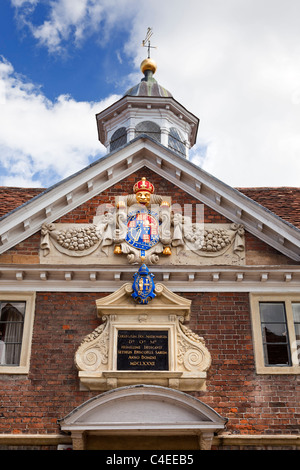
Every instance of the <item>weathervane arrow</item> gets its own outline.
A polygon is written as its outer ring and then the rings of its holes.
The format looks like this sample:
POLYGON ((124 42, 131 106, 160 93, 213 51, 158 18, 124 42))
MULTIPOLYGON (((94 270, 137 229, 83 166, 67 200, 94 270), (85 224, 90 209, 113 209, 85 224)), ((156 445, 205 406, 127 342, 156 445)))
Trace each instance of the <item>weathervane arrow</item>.
POLYGON ((153 31, 151 27, 148 27, 145 39, 142 42, 142 47, 147 47, 148 49, 148 58, 150 58, 150 49, 152 48, 156 48, 156 46, 151 46, 150 39, 152 37, 153 33, 153 31))

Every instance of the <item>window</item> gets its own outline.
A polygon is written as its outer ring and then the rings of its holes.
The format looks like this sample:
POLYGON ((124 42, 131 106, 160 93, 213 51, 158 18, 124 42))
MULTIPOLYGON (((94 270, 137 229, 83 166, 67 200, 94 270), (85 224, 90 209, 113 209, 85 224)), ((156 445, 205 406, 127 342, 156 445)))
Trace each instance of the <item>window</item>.
POLYGON ((151 121, 145 121, 138 123, 136 127, 136 133, 135 131, 136 136, 143 134, 147 134, 148 135, 154 139, 159 142, 161 141, 161 131, 159 126, 155 123, 151 121))
POLYGON ((30 293, 22 294, 13 294, 0 294, 0 373, 27 373, 29 369, 30 350, 33 322, 34 305, 35 295, 30 293))
MULTIPOLYGON (((296 338, 297 350, 300 354, 299 347, 300 349, 300 302, 293 302, 292 305, 293 312, 293 316, 295 328, 295 334, 296 338)), ((300 362, 300 356, 299 358, 299 364, 300 362)))
POLYGON ((250 297, 256 365, 257 373, 300 373, 300 296, 286 295, 263 295, 251 294, 250 297))
POLYGON ((19 302, 1 301, 0 304, 0 365, 19 365, 21 351, 24 320, 26 302, 19 302))
POLYGON ((118 148, 126 144, 127 142, 127 132, 125 127, 121 127, 114 132, 111 138, 110 147, 110 151, 116 150, 118 148))
POLYGON ((264 354, 264 361, 266 366, 274 365, 283 366, 290 366, 291 364, 289 349, 289 339, 287 327, 285 308, 285 302, 260 302, 259 304, 264 354))
POLYGON ((186 148, 181 136, 178 130, 177 129, 172 127, 171 129, 170 127, 168 142, 168 146, 177 153, 183 156, 186 156, 186 148))

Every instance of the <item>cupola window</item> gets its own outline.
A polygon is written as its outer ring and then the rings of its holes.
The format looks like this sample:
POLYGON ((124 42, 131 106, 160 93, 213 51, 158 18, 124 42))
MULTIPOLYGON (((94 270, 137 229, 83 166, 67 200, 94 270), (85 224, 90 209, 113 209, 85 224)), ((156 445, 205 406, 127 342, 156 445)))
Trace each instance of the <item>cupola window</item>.
POLYGON ((144 121, 137 124, 135 131, 136 136, 138 136, 142 134, 146 134, 153 138, 154 139, 159 142, 161 141, 161 130, 159 126, 155 123, 151 121, 144 121))
POLYGON ((173 150, 177 153, 183 156, 186 156, 186 148, 181 136, 179 132, 176 128, 172 127, 171 129, 170 127, 168 142, 168 147, 173 150))
POLYGON ((127 134, 125 126, 120 128, 118 128, 113 134, 111 138, 110 147, 110 151, 111 151, 115 150, 124 145, 127 143, 127 134))

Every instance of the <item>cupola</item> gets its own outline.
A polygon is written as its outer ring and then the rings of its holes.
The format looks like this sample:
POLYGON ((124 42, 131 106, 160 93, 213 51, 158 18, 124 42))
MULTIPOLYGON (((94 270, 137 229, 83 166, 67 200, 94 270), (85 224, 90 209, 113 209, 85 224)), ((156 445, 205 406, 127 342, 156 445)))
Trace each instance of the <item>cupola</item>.
POLYGON ((153 59, 147 58, 140 64, 143 77, 139 83, 128 90, 120 100, 96 115, 99 140, 107 149, 109 153, 117 150, 134 139, 141 135, 145 135, 187 159, 189 149, 195 144, 199 123, 199 119, 183 107, 166 88, 162 87, 153 76, 158 68, 153 59))

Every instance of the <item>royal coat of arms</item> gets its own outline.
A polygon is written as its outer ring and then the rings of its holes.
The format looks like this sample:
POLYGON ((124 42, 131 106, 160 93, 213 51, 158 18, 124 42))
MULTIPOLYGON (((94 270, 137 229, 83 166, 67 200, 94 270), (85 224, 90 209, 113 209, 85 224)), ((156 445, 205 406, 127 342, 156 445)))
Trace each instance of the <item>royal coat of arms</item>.
POLYGON ((154 198, 154 185, 144 177, 133 186, 134 195, 134 199, 128 198, 125 205, 119 203, 118 208, 117 225, 119 229, 119 238, 121 243, 115 247, 115 254, 123 253, 127 255, 129 262, 139 262, 140 259, 154 265, 159 254, 170 255, 171 251, 169 245, 171 240, 168 235, 167 241, 164 236, 164 213, 169 211, 170 204, 165 201, 161 201, 161 197, 154 198), (153 197, 156 202, 153 203, 153 197))
POLYGON ((92 263, 103 263, 107 262, 117 263, 116 255, 126 257, 129 264, 140 264, 153 265, 158 263, 183 264, 245 264, 245 246, 244 227, 236 223, 222 224, 204 224, 204 218, 195 221, 191 215, 176 204, 171 203, 172 198, 155 194, 154 185, 144 177, 133 185, 133 194, 123 195, 116 198, 115 204, 110 207, 104 204, 98 208, 93 224, 46 224, 42 226, 41 249, 43 262, 52 262, 51 253, 59 253, 73 258, 84 257, 92 263), (100 207, 103 212, 97 212, 100 207))
POLYGON ((141 304, 146 304, 156 296, 154 292, 155 287, 154 280, 153 281, 154 276, 149 270, 147 266, 144 263, 134 275, 134 281, 132 286, 133 290, 132 296, 134 300, 137 300, 141 304))
POLYGON ((159 214, 154 212, 149 209, 145 207, 141 207, 141 208, 133 210, 129 210, 127 221, 128 220, 127 226, 128 228, 127 234, 125 240, 129 245, 140 250, 141 250, 141 257, 145 257, 145 252, 155 245, 159 242, 159 214))

